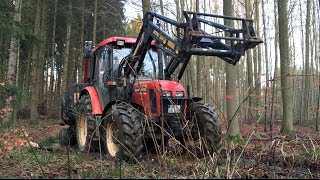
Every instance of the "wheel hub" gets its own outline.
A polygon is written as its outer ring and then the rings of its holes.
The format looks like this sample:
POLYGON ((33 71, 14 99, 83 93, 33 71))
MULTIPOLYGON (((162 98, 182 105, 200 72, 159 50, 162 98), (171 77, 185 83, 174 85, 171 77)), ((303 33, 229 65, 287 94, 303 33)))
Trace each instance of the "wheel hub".
POLYGON ((115 123, 116 122, 112 122, 108 124, 107 128, 106 137, 107 147, 109 154, 113 157, 115 157, 117 154, 119 150, 119 141, 117 137, 118 137, 118 128, 115 123))
POLYGON ((81 118, 79 118, 77 135, 78 139, 79 146, 85 146, 86 142, 87 134, 87 119, 82 113, 80 117, 81 118))

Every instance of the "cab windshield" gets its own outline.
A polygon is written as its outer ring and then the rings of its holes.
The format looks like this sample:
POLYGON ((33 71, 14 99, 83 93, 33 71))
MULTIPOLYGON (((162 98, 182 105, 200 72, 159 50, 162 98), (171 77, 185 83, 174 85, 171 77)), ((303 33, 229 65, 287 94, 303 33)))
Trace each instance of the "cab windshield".
MULTIPOLYGON (((153 50, 155 49, 151 49, 147 51, 142 68, 140 72, 140 77, 144 77, 152 79, 157 79, 159 71, 158 64, 158 56, 157 51, 153 50)), ((131 52, 131 48, 122 48, 120 49, 113 49, 113 58, 114 62, 113 67, 116 68, 117 68, 122 59, 127 56, 131 52)))

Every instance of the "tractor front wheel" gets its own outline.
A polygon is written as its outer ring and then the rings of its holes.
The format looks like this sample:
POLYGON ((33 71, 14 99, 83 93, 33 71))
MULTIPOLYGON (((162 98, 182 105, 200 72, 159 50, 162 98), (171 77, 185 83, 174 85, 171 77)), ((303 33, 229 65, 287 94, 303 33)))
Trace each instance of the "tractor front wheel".
POLYGON ((206 104, 205 104, 198 102, 194 102, 190 104, 190 105, 192 128, 192 134, 193 142, 198 142, 196 143, 191 143, 194 144, 192 145, 197 144, 195 148, 197 152, 195 152, 198 157, 202 157, 208 154, 209 152, 210 156, 213 152, 218 150, 221 145, 221 137, 222 139, 221 131, 221 127, 218 118, 217 114, 214 112, 213 108, 206 104))
POLYGON ((71 127, 67 127, 69 128, 62 128, 59 132, 59 141, 61 145, 68 146, 74 146, 76 143, 76 141, 73 128, 71 127))
POLYGON ((119 104, 115 104, 106 116, 103 122, 102 139, 104 151, 108 153, 111 157, 116 159, 128 161, 138 161, 142 158, 143 140, 143 131, 141 119, 138 113, 140 113, 136 109, 129 105, 119 104))

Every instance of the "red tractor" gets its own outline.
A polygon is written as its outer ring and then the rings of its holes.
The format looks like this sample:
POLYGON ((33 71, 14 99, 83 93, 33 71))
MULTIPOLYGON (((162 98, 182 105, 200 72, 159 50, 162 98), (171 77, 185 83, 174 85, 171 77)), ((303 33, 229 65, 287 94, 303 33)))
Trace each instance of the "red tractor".
POLYGON ((221 129, 218 117, 212 107, 201 102, 202 98, 196 97, 190 97, 188 89, 172 79, 180 80, 192 55, 216 56, 231 64, 236 64, 247 49, 252 48, 262 42, 255 34, 252 20, 239 18, 184 11, 185 23, 179 22, 153 12, 147 12, 144 17, 142 27, 137 39, 121 37, 111 37, 104 40, 94 47, 90 41, 86 41, 84 51, 84 78, 82 84, 75 84, 66 92, 62 103, 61 114, 63 121, 70 127, 60 131, 60 141, 64 144, 75 145, 79 151, 84 152, 95 149, 101 149, 112 157, 128 160, 140 160, 144 150, 150 147, 172 147, 181 146, 188 151, 191 146, 192 150, 189 151, 201 156, 211 154, 217 150, 221 142, 221 129), (235 21, 239 22, 240 28, 234 28, 212 21, 217 19, 235 21))

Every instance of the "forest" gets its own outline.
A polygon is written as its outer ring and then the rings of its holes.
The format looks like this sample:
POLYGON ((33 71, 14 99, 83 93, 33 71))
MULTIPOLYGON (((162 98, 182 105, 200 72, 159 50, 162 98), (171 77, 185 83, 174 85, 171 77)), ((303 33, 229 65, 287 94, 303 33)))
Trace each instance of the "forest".
MULTIPOLYGON (((312 0, 165 0, 2 0, 0 7, 0 178, 193 178, 267 178, 307 178, 316 179, 320 178, 320 36, 320 1, 312 0), (63 121, 65 100, 65 94, 72 85, 83 83, 86 72, 84 47, 86 41, 91 41, 95 47, 108 37, 119 37, 138 38, 146 12, 153 12, 183 23, 186 11, 234 17, 252 20, 255 34, 262 42, 247 50, 235 65, 227 63, 218 56, 202 56, 192 55, 180 80, 172 78, 186 88, 189 97, 201 97, 203 103, 194 109, 195 114, 200 112, 197 118, 207 116, 208 111, 214 111, 213 118, 218 121, 221 134, 219 148, 208 156, 199 158, 192 153, 181 154, 166 149, 162 136, 160 145, 156 144, 156 153, 144 153, 142 159, 134 163, 118 161, 111 155, 102 153, 99 140, 99 150, 89 153, 90 149, 80 150, 73 146, 70 139, 67 146, 61 144, 61 131, 69 125, 63 121), (203 111, 197 109, 204 107, 203 111)), ((145 109, 132 105, 123 107, 131 113, 138 112, 148 121, 148 114, 145 109)), ((85 118, 102 118, 100 126, 110 109, 117 106, 113 105, 104 107, 102 115, 91 114, 85 118)), ((216 22, 232 27, 239 28, 242 24, 224 20, 216 22)), ((106 130, 106 149, 110 151, 108 141, 109 125, 106 130)), ((82 129, 76 124, 84 119, 80 117, 75 123, 75 129, 82 129)), ((92 81, 85 86, 91 86, 97 82, 92 81)), ((80 109, 75 116, 84 114, 80 109)), ((208 133, 199 129, 201 135, 208 133)), ((126 150, 119 149, 124 155, 126 150)), ((139 128, 135 123, 133 128, 139 128)), ((78 136, 77 143, 81 143, 78 136)))

